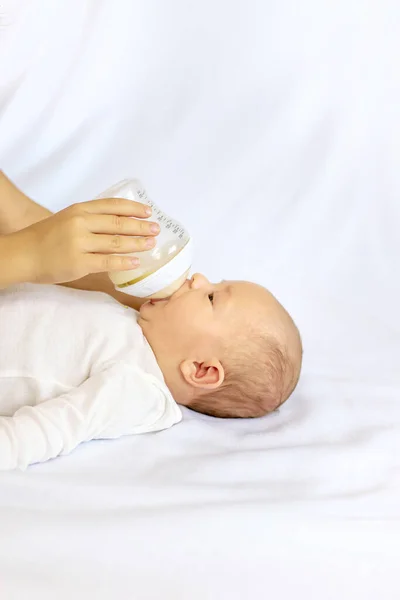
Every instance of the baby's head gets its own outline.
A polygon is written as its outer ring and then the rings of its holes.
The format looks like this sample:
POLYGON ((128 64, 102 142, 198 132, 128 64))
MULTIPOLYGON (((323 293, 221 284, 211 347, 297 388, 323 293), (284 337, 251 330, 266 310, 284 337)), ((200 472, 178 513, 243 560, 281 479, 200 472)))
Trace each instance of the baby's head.
POLYGON ((168 299, 148 301, 141 307, 139 323, 154 352, 167 384, 177 402, 199 412, 219 417, 259 417, 276 409, 291 395, 299 378, 302 356, 302 347, 299 333, 292 319, 283 307, 264 287, 248 282, 225 281, 213 285, 202 275, 196 274, 168 299))

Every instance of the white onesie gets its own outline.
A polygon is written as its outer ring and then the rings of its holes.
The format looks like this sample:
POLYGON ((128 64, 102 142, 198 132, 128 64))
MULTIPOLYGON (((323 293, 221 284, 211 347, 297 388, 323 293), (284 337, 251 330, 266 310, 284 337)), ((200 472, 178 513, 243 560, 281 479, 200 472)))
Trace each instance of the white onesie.
POLYGON ((114 438, 125 435, 155 431, 170 427, 181 420, 181 412, 168 389, 154 355, 137 322, 137 312, 121 305, 105 294, 72 290, 56 286, 25 285, 0 291, 0 469, 24 468, 31 463, 40 462, 69 452, 82 442, 93 439, 114 438))

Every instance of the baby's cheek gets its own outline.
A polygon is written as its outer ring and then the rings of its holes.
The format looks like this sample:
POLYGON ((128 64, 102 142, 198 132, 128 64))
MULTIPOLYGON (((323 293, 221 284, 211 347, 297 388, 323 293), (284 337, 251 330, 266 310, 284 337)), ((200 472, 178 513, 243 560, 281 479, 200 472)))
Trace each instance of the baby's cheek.
POLYGON ((195 324, 195 317, 194 313, 186 308, 182 308, 171 316, 170 325, 172 326, 177 336, 182 337, 186 337, 193 331, 195 324))

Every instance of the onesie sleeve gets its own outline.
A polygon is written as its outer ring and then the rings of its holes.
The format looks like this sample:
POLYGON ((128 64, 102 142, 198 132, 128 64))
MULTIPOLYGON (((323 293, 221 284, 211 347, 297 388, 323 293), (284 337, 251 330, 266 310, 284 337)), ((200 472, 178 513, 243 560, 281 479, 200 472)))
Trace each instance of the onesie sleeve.
POLYGON ((24 469, 31 464, 45 461, 62 454, 67 454, 83 442, 93 439, 117 438, 123 435, 149 432, 168 428, 182 419, 181 412, 165 385, 155 377, 125 363, 115 363, 106 369, 91 376, 79 386, 64 394, 37 405, 21 407, 12 417, 0 417, 0 470, 7 470, 17 468, 24 469))

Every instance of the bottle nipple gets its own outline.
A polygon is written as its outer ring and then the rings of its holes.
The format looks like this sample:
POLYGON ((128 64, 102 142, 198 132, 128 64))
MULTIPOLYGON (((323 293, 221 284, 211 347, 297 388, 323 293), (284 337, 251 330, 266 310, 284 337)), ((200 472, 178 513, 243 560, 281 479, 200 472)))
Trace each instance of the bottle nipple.
POLYGON ((183 285, 188 277, 190 269, 187 269, 183 275, 167 286, 158 292, 151 295, 150 298, 158 299, 161 298, 167 298, 171 296, 183 285))

